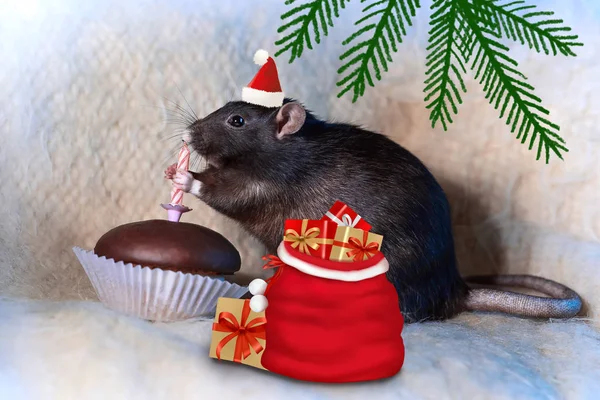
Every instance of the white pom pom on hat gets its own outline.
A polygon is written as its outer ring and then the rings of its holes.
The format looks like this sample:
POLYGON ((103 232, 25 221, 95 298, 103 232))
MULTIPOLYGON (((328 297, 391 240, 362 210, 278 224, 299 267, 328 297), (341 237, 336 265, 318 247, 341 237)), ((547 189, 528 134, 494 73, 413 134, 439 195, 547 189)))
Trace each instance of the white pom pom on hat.
POLYGON ((250 300, 249 305, 251 310, 258 313, 261 312, 265 311, 268 306, 268 301, 266 297, 262 295, 254 295, 250 300))
POLYGON ((265 64, 268 61, 269 55, 267 51, 263 49, 260 49, 255 52, 253 60, 254 60, 255 64, 261 66, 265 64))

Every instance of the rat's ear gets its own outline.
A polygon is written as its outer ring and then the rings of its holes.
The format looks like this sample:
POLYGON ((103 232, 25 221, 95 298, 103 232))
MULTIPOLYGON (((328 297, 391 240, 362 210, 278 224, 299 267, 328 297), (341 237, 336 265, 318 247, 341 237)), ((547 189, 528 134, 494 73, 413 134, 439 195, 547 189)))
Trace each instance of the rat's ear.
POLYGON ((304 124, 306 117, 306 112, 303 106, 295 102, 285 103, 279 110, 276 117, 277 125, 277 138, 281 139, 288 135, 292 135, 300 130, 304 124))

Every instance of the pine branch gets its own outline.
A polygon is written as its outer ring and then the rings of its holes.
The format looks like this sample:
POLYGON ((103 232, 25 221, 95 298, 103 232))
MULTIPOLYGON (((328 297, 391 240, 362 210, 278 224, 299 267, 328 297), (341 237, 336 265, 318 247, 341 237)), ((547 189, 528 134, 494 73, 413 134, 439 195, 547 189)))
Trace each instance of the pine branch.
MULTIPOLYGON (((504 37, 520 43, 540 53, 570 56, 575 56, 574 47, 583 45, 561 19, 554 18, 554 12, 537 10, 537 6, 526 4, 526 0, 433 0, 426 63, 425 99, 433 128, 439 121, 445 131, 456 115, 466 89, 463 79, 467 63, 475 73, 475 77, 483 86, 485 96, 511 127, 511 131, 524 143, 528 141, 530 151, 537 142, 537 160, 544 148, 546 164, 552 152, 562 160, 562 152, 568 152, 564 139, 558 134, 560 127, 547 119, 549 112, 542 104, 524 75, 517 70, 518 63, 507 55, 509 48, 499 42, 504 37)), ((354 102, 365 93, 367 84, 373 87, 382 77, 407 32, 420 6, 419 0, 360 0, 369 4, 363 9, 363 15, 355 24, 359 30, 342 43, 348 49, 339 57, 343 64, 338 71, 340 78, 336 85, 341 88, 338 98, 352 90, 354 102)), ((274 43, 279 47, 274 56, 290 51, 290 63, 301 56, 306 49, 313 49, 313 42, 319 44, 333 26, 333 21, 350 0, 312 0, 301 3, 297 0, 286 0, 285 5, 292 5, 291 9, 282 15, 282 25, 277 31, 285 35, 274 43)))
MULTIPOLYGON (((347 60, 343 66, 338 70, 338 74, 342 75, 352 67, 355 68, 337 82, 337 86, 343 88, 337 95, 341 97, 352 89, 354 102, 364 94, 367 82, 373 88, 375 80, 381 80, 382 70, 388 72, 388 63, 392 62, 391 52, 397 52, 397 47, 402 41, 402 36, 406 35, 406 26, 412 26, 412 19, 416 14, 416 9, 420 7, 419 0, 376 0, 363 9, 364 16, 355 23, 356 26, 362 26, 358 31, 345 40, 342 44, 351 47, 339 57, 341 61, 347 60), (356 43, 363 39, 363 35, 368 38, 356 43), (374 17, 379 18, 374 23, 374 17)), ((362 4, 367 0, 361 0, 362 4)))
POLYGON ((519 64, 507 55, 509 48, 496 41, 501 38, 498 32, 481 24, 475 11, 478 3, 471 3, 467 0, 456 0, 459 6, 458 10, 462 14, 466 24, 473 33, 477 47, 477 51, 471 67, 476 72, 475 77, 484 87, 485 96, 497 111, 501 107, 500 118, 504 117, 509 109, 506 125, 511 124, 511 133, 518 130, 517 139, 521 139, 521 143, 525 143, 529 137, 529 149, 531 150, 537 139, 538 145, 536 160, 540 159, 542 148, 544 148, 546 163, 548 163, 551 151, 562 160, 561 151, 568 152, 563 138, 558 135, 559 126, 551 122, 540 114, 548 115, 549 111, 541 106, 541 99, 533 94, 534 87, 524 81, 528 78, 515 69, 519 64))
POLYGON ((426 77, 424 93, 426 93, 425 102, 436 96, 425 108, 431 109, 430 118, 433 129, 438 121, 442 124, 444 130, 447 130, 447 124, 453 122, 451 114, 458 114, 457 103, 462 105, 462 100, 458 86, 466 94, 466 88, 461 74, 466 74, 467 50, 472 41, 472 35, 470 35, 458 10, 458 3, 454 0, 435 0, 431 7, 434 11, 431 16, 428 45, 427 49, 429 53, 426 58, 426 77), (448 103, 451 108, 451 113, 448 107, 448 103))
MULTIPOLYGON (((305 49, 305 46, 312 51, 313 47, 310 31, 312 27, 314 41, 318 44, 321 42, 321 29, 324 36, 328 36, 329 28, 333 28, 333 17, 338 18, 341 9, 344 9, 350 0, 314 0, 309 2, 296 6, 282 15, 280 19, 284 22, 277 30, 278 33, 285 33, 284 37, 276 41, 275 45, 280 47, 274 55, 276 57, 288 51, 291 53, 289 63, 300 57, 305 49)), ((289 5, 296 3, 296 0, 287 0, 284 4, 289 5)))
POLYGON ((555 14, 551 11, 537 11, 535 5, 526 5, 524 0, 472 0, 475 7, 481 13, 489 16, 493 20, 498 33, 507 38, 528 45, 530 49, 535 49, 538 53, 542 52, 555 55, 559 52, 566 56, 577 56, 571 48, 584 45, 577 41, 578 35, 565 35, 564 32, 570 32, 571 28, 563 25, 564 21, 560 19, 548 19, 555 14))

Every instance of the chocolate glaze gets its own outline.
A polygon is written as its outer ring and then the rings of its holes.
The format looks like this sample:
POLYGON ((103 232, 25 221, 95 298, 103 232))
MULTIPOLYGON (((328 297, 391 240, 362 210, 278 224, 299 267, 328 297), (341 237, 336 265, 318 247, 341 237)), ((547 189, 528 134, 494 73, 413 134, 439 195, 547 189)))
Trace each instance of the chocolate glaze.
POLYGON ((119 261, 186 273, 207 274, 232 274, 240 269, 241 263, 240 255, 236 248, 222 235, 210 229, 199 225, 165 220, 148 220, 121 225, 114 228, 103 235, 98 241, 94 249, 95 254, 119 261))

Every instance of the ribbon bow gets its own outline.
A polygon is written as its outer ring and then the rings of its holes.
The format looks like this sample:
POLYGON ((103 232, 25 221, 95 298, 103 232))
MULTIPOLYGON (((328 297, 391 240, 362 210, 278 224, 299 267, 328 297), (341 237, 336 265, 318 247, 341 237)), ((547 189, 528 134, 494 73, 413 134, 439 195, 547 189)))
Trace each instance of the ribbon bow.
POLYGON ((307 230, 308 221, 310 220, 304 219, 301 226, 301 232, 299 233, 295 230, 290 228, 285 231, 284 241, 292 242, 291 247, 295 249, 297 248, 302 253, 311 254, 309 249, 317 250, 320 246, 320 244, 330 244, 334 241, 331 239, 321 238, 317 237, 321 234, 320 228, 314 227, 307 230))
POLYGON ((350 246, 353 247, 351 251, 347 252, 347 257, 353 257, 353 261, 361 261, 369 258, 373 256, 378 251, 379 247, 378 243, 374 242, 366 243, 367 239, 366 236, 362 243, 356 238, 352 237, 348 240, 350 246))
POLYGON ((250 356, 252 348, 257 355, 264 349, 257 339, 265 339, 265 331, 266 317, 258 317, 246 323, 250 312, 249 300, 245 300, 242 309, 241 322, 239 322, 233 313, 223 311, 219 313, 218 322, 214 323, 211 330, 221 332, 230 332, 230 334, 224 337, 218 344, 216 348, 216 357, 220 360, 221 351, 229 341, 237 337, 233 360, 235 362, 240 362, 250 356))
POLYGON ((262 257, 263 260, 268 262, 263 266, 263 269, 267 269, 276 268, 286 265, 280 258, 274 255, 267 255, 262 257))
POLYGON ((341 226, 356 227, 356 226, 361 219, 361 215, 357 215, 353 221, 352 218, 349 214, 343 214, 340 220, 336 215, 335 215, 329 211, 326 214, 326 216, 338 225, 341 226))
POLYGON ((277 268, 276 272, 269 278, 265 279, 267 286, 265 290, 264 295, 266 295, 274 282, 278 279, 283 270, 283 267, 287 265, 278 257, 274 255, 268 255, 261 258, 268 262, 262 268, 265 269, 277 268))
POLYGON ((372 257, 376 254, 379 249, 379 244, 374 241, 367 244, 369 232, 363 230, 363 236, 362 243, 358 238, 352 237, 349 238, 347 243, 336 241, 334 242, 334 246, 338 246, 343 248, 352 249, 346 253, 347 256, 352 258, 355 262, 364 260, 372 257))

